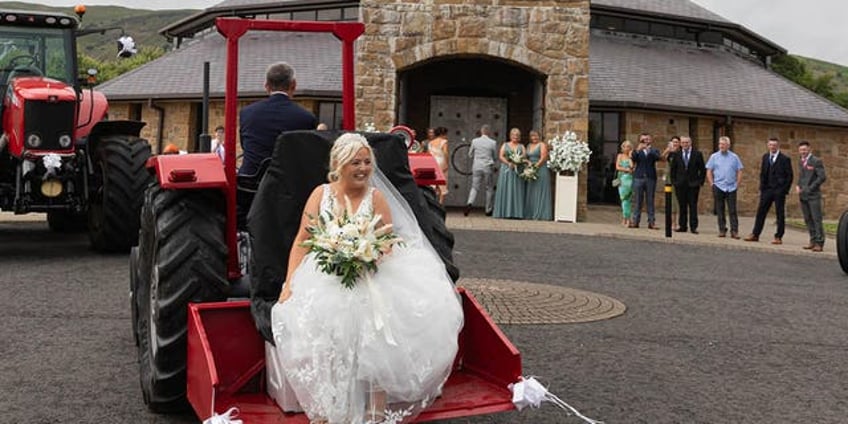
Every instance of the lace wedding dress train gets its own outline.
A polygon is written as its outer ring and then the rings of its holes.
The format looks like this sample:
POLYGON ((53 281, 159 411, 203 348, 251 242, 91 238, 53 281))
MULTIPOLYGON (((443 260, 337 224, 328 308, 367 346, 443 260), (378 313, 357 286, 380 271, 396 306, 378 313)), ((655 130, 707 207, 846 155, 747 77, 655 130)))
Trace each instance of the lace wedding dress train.
MULTIPOLYGON (((353 289, 343 288, 339 278, 320 271, 312 254, 308 255, 292 275, 292 296, 284 303, 275 305, 272 310, 272 326, 278 363, 303 409, 313 421, 325 420, 331 424, 406 423, 435 400, 450 372, 457 352, 457 337, 464 321, 460 301, 441 261, 419 233, 403 247, 397 247, 381 263, 377 271, 358 282, 353 289)), ((328 186, 324 186, 321 210, 331 210, 334 200, 328 186)), ((356 214, 372 214, 372 204, 369 192, 356 214)), ((405 213, 390 202, 393 216, 405 213)))

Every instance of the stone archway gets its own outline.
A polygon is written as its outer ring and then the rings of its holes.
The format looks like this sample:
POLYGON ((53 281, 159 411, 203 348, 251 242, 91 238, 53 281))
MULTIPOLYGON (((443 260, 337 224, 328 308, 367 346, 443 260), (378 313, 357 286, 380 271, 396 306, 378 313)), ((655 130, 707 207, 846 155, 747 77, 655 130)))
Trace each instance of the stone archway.
MULTIPOLYGON (((366 26, 365 33, 357 43, 356 92, 357 125, 361 127, 367 122, 373 122, 378 129, 390 128, 396 122, 401 111, 398 102, 399 76, 405 70, 430 61, 453 57, 478 58, 507 61, 518 65, 544 77, 544 102, 541 108, 541 129, 547 138, 571 129, 585 140, 588 129, 588 88, 589 0, 559 0, 477 0, 471 5, 459 0, 432 0, 410 1, 384 0, 362 0, 360 4, 361 19, 366 26)), ((585 213, 585 196, 581 196, 580 210, 585 213)))

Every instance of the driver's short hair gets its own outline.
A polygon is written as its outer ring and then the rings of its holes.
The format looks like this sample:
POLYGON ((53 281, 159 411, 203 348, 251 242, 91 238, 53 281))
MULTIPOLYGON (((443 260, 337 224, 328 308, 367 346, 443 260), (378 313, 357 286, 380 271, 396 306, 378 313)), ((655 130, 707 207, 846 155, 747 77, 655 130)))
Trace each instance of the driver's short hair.
POLYGON ((285 62, 278 62, 270 65, 266 71, 266 83, 269 89, 273 91, 286 91, 290 89, 295 78, 295 73, 293 68, 285 62))

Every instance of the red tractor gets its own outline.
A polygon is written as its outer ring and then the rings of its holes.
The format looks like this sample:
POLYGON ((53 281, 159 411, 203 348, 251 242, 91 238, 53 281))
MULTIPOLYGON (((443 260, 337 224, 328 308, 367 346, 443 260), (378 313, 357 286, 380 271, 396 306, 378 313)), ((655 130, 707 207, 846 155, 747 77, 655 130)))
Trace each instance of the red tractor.
POLYGON ((144 190, 151 179, 144 166, 151 152, 147 141, 138 137, 144 122, 107 120, 108 105, 104 95, 84 86, 78 75, 76 49, 79 21, 76 17, 55 13, 0 10, 0 80, 2 132, 0 139, 0 209, 18 214, 46 212, 50 228, 58 232, 88 227, 92 246, 99 251, 125 251, 137 243, 139 223, 138 218, 144 190))
MULTIPOLYGON (((236 178, 235 140, 239 38, 250 30, 330 32, 342 42, 344 129, 354 129, 353 86, 353 42, 364 32, 364 24, 347 22, 310 22, 217 18, 217 29, 227 40, 226 94, 225 101, 226 155, 223 168, 217 155, 210 153, 154 156, 147 163, 156 179, 145 193, 138 246, 130 255, 131 304, 144 401, 153 412, 179 411, 189 404, 202 420, 236 405, 241 411, 240 418, 250 423, 308 423, 304 414, 284 414, 267 392, 274 384, 265 366, 265 342, 271 340, 270 309, 277 300, 286 270, 286 256, 295 236, 308 194, 326 179, 329 149, 340 131, 296 131, 281 134, 263 176, 236 178), (246 228, 240 226, 236 210, 240 193, 255 195, 249 205, 246 228)), ((521 357, 469 293, 462 292, 465 321, 455 368, 443 391, 442 397, 417 419, 423 421, 498 412, 513 409, 508 384, 517 381, 521 374, 521 357)), ((444 184, 444 178, 430 155, 409 155, 402 135, 366 133, 382 171, 409 203, 424 233, 444 261, 447 272, 456 280, 459 272, 452 263, 453 236, 445 229, 444 214, 429 186, 444 184)))

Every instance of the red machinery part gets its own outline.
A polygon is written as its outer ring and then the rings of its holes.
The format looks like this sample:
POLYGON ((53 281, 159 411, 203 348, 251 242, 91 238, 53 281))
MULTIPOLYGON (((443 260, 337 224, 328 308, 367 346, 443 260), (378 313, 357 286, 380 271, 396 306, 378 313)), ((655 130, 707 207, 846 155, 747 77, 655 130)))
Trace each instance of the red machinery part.
MULTIPOLYGON (((187 362, 187 396, 199 418, 205 419, 216 413, 220 414, 232 407, 239 408, 239 418, 250 424, 309 424, 305 414, 285 414, 265 392, 265 360, 264 341, 255 329, 248 301, 236 302, 191 304, 189 308, 187 362)), ((520 354, 499 329, 471 294, 460 288, 458 292, 462 298, 465 324, 459 338, 459 352, 455 361, 455 368, 443 389, 442 396, 418 417, 417 422, 423 422, 514 410, 508 384, 516 382, 522 374, 520 354)))

